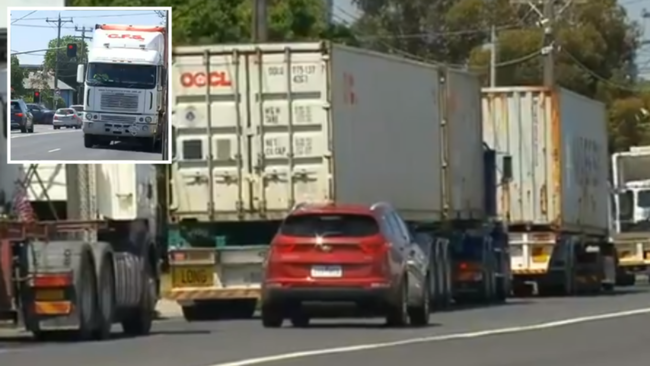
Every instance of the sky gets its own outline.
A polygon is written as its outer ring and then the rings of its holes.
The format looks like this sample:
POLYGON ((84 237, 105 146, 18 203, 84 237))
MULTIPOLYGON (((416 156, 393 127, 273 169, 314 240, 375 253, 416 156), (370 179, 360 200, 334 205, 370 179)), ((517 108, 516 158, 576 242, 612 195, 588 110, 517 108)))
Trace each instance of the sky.
MULTIPOLYGON (((10 11, 11 23, 9 27, 9 34, 11 46, 11 53, 43 49, 48 48, 48 42, 57 37, 56 23, 48 23, 47 19, 56 20, 60 13, 62 20, 72 20, 62 25, 61 36, 72 35, 81 36, 81 32, 75 32, 75 28, 94 29, 95 24, 122 24, 145 25, 164 25, 164 20, 153 11, 134 10, 130 11, 117 10, 89 11, 71 11, 10 11)), ((45 52, 37 52, 32 54, 17 55, 21 64, 42 64, 45 52)))

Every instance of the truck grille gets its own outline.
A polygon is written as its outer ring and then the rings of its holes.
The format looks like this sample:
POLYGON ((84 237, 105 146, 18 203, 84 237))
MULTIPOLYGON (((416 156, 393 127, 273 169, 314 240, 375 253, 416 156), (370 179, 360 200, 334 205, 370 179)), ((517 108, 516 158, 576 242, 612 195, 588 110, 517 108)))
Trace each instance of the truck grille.
POLYGON ((138 95, 112 94, 104 93, 101 97, 101 108, 105 110, 105 109, 109 109, 131 111, 137 111, 138 107, 138 95))
POLYGON ((107 115, 102 115, 101 118, 102 120, 114 122, 129 123, 133 123, 136 121, 136 117, 132 116, 127 116, 107 115))

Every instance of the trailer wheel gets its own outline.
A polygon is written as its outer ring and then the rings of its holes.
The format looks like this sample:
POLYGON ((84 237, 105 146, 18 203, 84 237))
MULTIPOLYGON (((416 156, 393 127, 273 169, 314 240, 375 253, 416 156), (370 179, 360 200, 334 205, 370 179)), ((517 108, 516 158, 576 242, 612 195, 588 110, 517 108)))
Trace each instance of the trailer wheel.
POLYGON ((81 340, 92 340, 95 323, 97 306, 97 279, 95 270, 88 251, 83 251, 80 259, 78 271, 75 271, 76 306, 78 310, 78 315, 79 327, 77 333, 77 338, 81 340))
POLYGON ((113 263, 109 256, 104 256, 101 260, 99 273, 97 297, 98 301, 97 312, 97 327, 93 335, 96 340, 104 340, 110 338, 111 329, 114 317, 115 309, 115 281, 113 263))
POLYGON ((130 336, 139 336, 149 334, 151 329, 155 313, 155 284, 156 282, 150 265, 146 259, 143 259, 144 274, 144 285, 140 297, 140 302, 135 309, 130 309, 121 321, 124 333, 130 336))

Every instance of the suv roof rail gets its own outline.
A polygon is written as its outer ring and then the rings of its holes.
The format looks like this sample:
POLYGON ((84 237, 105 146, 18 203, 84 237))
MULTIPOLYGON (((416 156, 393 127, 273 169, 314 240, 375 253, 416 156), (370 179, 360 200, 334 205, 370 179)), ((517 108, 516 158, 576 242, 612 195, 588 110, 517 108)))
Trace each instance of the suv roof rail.
POLYGON ((381 201, 373 204, 370 208, 372 210, 374 210, 380 207, 392 208, 392 206, 387 202, 381 201))

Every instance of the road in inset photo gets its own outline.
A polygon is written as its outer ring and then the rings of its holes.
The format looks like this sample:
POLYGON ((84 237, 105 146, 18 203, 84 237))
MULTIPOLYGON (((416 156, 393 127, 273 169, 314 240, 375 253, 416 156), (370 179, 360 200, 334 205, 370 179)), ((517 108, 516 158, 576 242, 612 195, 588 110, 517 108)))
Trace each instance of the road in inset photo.
POLYGON ((140 147, 121 142, 114 142, 108 146, 89 149, 84 147, 82 131, 77 129, 65 129, 53 130, 52 126, 35 125, 34 133, 22 133, 18 130, 11 131, 11 161, 77 161, 81 160, 102 161, 147 161, 162 160, 162 154, 141 151, 140 147))

